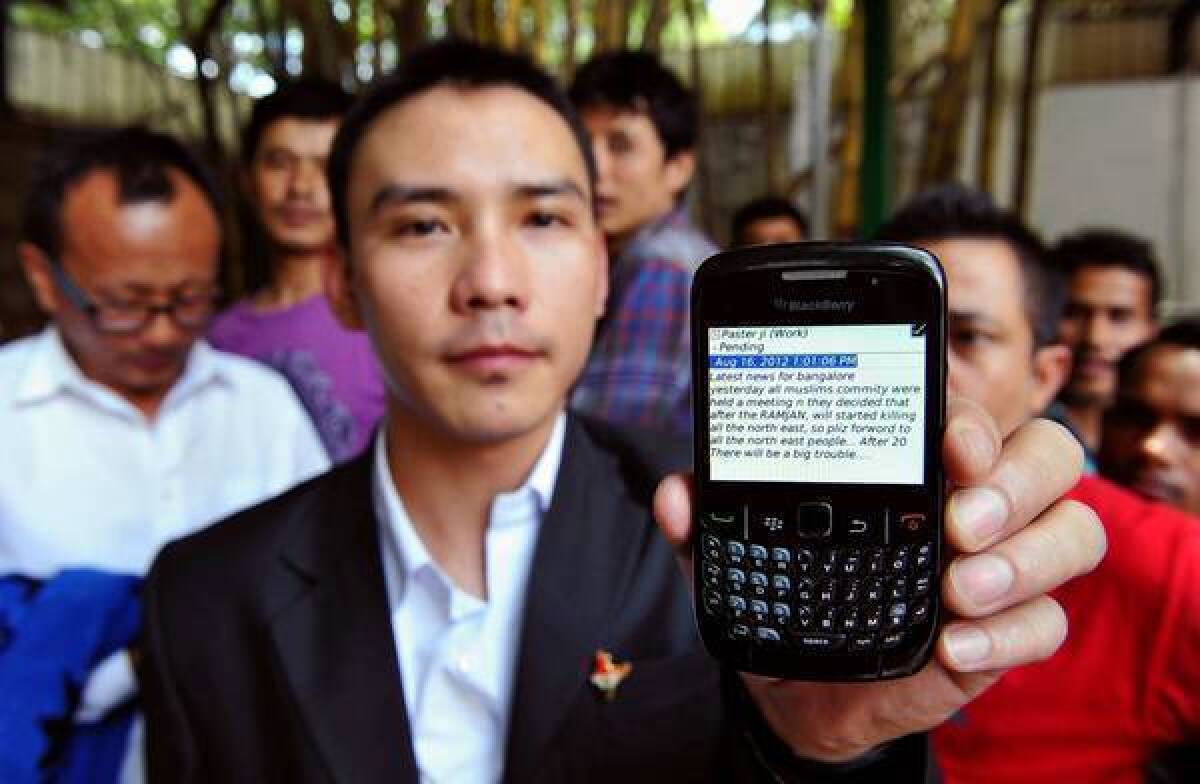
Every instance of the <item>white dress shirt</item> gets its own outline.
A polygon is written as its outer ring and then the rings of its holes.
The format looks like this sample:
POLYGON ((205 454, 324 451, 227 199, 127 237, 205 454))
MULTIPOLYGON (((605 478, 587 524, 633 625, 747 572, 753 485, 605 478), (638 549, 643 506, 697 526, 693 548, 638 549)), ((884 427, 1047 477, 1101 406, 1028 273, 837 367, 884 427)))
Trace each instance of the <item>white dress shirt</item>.
POLYGON ((496 496, 492 504, 485 543, 486 602, 456 587, 429 554, 417 533, 396 490, 388 466, 384 428, 380 429, 375 446, 374 505, 380 523, 382 555, 394 636, 416 762, 422 782, 498 782, 502 776, 509 715, 526 590, 541 521, 551 498, 561 459, 566 416, 560 415, 545 449, 522 488, 496 496))
POLYGON ((113 390, 87 379, 67 352, 56 328, 0 347, 0 574, 48 577, 67 567, 81 566, 142 575, 162 545, 325 470, 330 464, 313 426, 285 380, 260 364, 213 349, 200 340, 192 349, 183 375, 168 393, 153 421, 113 390))
MULTIPOLYGON (((141 575, 164 544, 286 489, 329 468, 329 461, 312 423, 285 380, 264 366, 197 342, 191 350, 184 373, 168 393, 153 421, 114 391, 85 377, 66 349, 56 328, 50 326, 40 333, 0 347, 0 573, 47 578, 68 567, 83 567, 141 575)), ((83 688, 76 721, 95 721, 130 698, 137 688, 128 654, 119 650, 95 668, 83 688)), ((141 720, 135 722, 120 779, 125 784, 143 781, 141 720)))

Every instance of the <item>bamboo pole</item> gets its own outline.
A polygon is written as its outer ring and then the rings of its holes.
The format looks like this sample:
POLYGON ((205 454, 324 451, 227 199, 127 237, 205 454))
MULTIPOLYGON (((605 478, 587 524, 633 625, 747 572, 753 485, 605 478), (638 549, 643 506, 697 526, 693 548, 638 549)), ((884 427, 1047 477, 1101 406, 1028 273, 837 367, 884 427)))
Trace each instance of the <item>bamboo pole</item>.
POLYGON ((772 0, 764 0, 761 14, 764 33, 760 49, 761 55, 761 96, 763 115, 763 125, 765 140, 765 154, 763 160, 765 168, 764 181, 769 192, 776 192, 779 179, 779 157, 774 96, 774 72, 772 60, 772 50, 769 30, 772 17, 772 0))
POLYGON ((860 200, 860 233, 867 237, 885 220, 890 209, 891 193, 891 131, 892 127, 891 106, 888 90, 891 73, 891 13, 889 0, 868 0, 865 4, 864 37, 864 82, 863 145, 860 200))
POLYGON ((998 110, 998 60, 999 36, 1003 12, 1010 0, 995 0, 987 19, 987 35, 979 132, 977 168, 977 186, 990 194, 993 189, 993 180, 995 147, 999 114, 998 110))
POLYGON ((1045 0, 1031 0, 1030 15, 1026 38, 1026 61, 1022 79, 1019 111, 1013 210, 1023 216, 1028 203, 1030 172, 1033 154, 1033 136, 1036 125, 1036 109, 1037 83, 1039 75, 1042 30, 1047 4, 1045 0))

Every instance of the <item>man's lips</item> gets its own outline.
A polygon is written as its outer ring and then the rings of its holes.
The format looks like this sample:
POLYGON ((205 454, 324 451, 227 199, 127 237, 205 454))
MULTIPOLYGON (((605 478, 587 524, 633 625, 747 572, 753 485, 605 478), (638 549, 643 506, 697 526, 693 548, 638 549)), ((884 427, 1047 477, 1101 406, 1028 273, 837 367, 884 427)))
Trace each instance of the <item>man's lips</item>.
POLYGON ((130 356, 130 363, 145 372, 150 372, 154 373, 161 372, 177 367, 183 360, 181 356, 170 354, 142 354, 130 356))
POLYGON ((1076 370, 1086 374, 1095 375, 1112 372, 1114 368, 1114 362, 1099 356, 1085 356, 1080 357, 1076 363, 1076 370))
POLYGON ((447 360, 454 365, 475 373, 486 375, 515 370, 525 366, 545 356, 543 351, 513 345, 487 345, 452 351, 447 354, 447 360))
POLYGON ((325 216, 324 211, 306 207, 285 207, 278 208, 274 211, 281 221, 290 226, 297 227, 309 225, 323 220, 325 216))

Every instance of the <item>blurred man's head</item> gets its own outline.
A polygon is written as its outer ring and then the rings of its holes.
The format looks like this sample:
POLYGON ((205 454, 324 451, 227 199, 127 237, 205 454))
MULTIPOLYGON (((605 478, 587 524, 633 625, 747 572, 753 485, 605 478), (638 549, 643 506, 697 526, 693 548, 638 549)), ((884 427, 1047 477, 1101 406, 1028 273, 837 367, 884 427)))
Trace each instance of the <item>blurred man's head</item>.
POLYGON ((1117 363, 1128 350, 1153 336, 1158 327, 1155 312, 1161 293, 1160 273, 1150 244, 1142 239, 1115 230, 1091 229, 1064 237, 1053 250, 1053 259, 1062 269, 1068 280, 1068 299, 1061 325, 1062 339, 1073 351, 1073 368, 1061 397, 1069 407, 1102 408, 1109 404, 1115 392, 1117 363))
POLYGON ((767 196, 752 201, 739 208, 733 216, 731 230, 731 243, 734 247, 804 241, 809 236, 809 225, 807 216, 788 200, 780 197, 767 196))
POLYGON ((1102 472, 1146 497, 1175 505, 1194 515, 1200 515, 1200 320, 1187 320, 1164 329, 1157 337, 1127 353, 1119 364, 1117 393, 1113 406, 1106 412, 1099 459, 1102 472))
POLYGON ((277 91, 255 103, 242 139, 243 185, 257 217, 276 253, 308 255, 327 250, 333 243, 334 226, 325 174, 325 167, 334 135, 353 99, 336 84, 314 80, 283 84, 277 91))
POLYGON ((670 213, 682 196, 694 173, 698 117, 697 98, 652 53, 637 51, 614 51, 596 56, 578 71, 568 93, 590 134, 599 174, 596 196, 600 224, 615 249, 622 249, 641 227, 670 213))
POLYGON ((174 139, 139 128, 101 134, 79 144, 50 148, 36 167, 26 201, 20 252, 23 268, 41 307, 56 323, 69 351, 85 375, 119 393, 150 415, 183 371, 190 348, 205 328, 215 297, 220 246, 219 201, 215 187, 198 161, 174 139))
POLYGON ((938 257, 945 269, 948 285, 948 386, 951 393, 971 398, 988 409, 1005 435, 1041 412, 1054 397, 1065 377, 1069 360, 1069 350, 1057 343, 1057 324, 1063 297, 1063 281, 1048 264, 1042 242, 1016 216, 995 206, 986 194, 957 185, 945 185, 920 194, 902 208, 878 233, 878 238, 924 247, 938 257))
POLYGON ((338 237, 346 256, 329 287, 332 304, 349 326, 365 323, 385 369, 393 404, 389 417, 459 443, 495 443, 551 426, 587 356, 597 319, 603 311, 608 281, 603 239, 593 213, 593 169, 585 131, 551 77, 523 57, 465 43, 444 43, 411 55, 400 71, 379 83, 347 116, 334 143, 329 170, 338 237))

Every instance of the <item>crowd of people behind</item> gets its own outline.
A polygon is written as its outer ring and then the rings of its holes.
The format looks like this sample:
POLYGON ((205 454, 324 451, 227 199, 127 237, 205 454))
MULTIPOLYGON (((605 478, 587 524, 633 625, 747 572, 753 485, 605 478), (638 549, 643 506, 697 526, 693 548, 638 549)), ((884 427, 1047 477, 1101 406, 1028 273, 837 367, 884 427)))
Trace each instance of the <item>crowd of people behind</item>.
MULTIPOLYGON (((606 52, 582 66, 566 91, 525 59, 465 43, 436 44, 358 100, 322 81, 288 83, 256 103, 242 137, 238 184, 266 248, 262 286, 229 304, 218 289, 224 195, 184 145, 162 134, 131 127, 48 149, 31 176, 18 255, 49 326, 0 349, 0 781, 387 781, 731 780, 996 782, 1194 780, 1200 718, 1200 319, 1159 325, 1163 283, 1149 243, 1114 229, 1085 229, 1048 246, 1017 217, 972 188, 948 184, 914 196, 873 238, 925 247, 939 258, 948 277, 948 388, 954 398, 945 449, 953 480, 947 536, 960 554, 945 570, 943 593, 952 615, 930 670, 904 684, 846 692, 733 678, 700 651, 675 556, 687 557, 687 483, 666 475, 686 468, 692 427, 689 286, 696 267, 718 249, 688 217, 699 121, 696 97, 650 53, 606 52), (596 699, 596 673, 624 662, 627 682, 596 699), (1063 423, 1085 455, 1078 479, 1073 440, 1040 416, 1063 423)), ((809 221, 788 199, 770 196, 746 204, 732 219, 734 246, 808 240, 809 221)))

